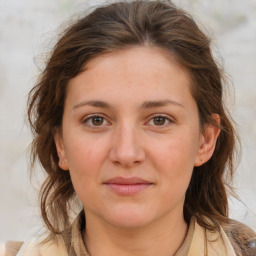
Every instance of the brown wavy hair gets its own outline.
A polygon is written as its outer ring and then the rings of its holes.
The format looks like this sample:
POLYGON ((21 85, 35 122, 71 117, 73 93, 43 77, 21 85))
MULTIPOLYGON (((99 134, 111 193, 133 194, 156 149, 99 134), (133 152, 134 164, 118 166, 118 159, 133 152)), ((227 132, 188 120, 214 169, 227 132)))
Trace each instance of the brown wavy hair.
POLYGON ((93 58, 105 53, 136 46, 152 46, 165 49, 175 57, 179 63, 185 67, 190 75, 191 83, 191 92, 197 104, 200 118, 201 127, 208 123, 213 123, 212 114, 217 113, 221 118, 220 133, 213 156, 207 163, 194 169, 191 181, 186 193, 184 208, 184 218, 188 223, 191 216, 195 215, 200 225, 211 230, 218 229, 218 223, 227 222, 228 218, 227 183, 227 177, 232 178, 234 170, 235 149, 236 135, 230 118, 223 102, 223 91, 226 84, 221 68, 217 64, 212 55, 210 45, 211 41, 199 28, 191 16, 182 10, 177 8, 172 2, 167 0, 151 1, 138 0, 136 1, 122 1, 99 7, 80 18, 66 29, 56 44, 49 59, 34 88, 30 91, 28 101, 28 117, 34 135, 34 139, 31 146, 33 165, 38 158, 47 176, 40 190, 40 201, 42 217, 51 234, 58 234, 69 225, 71 206, 76 197, 69 172, 64 172, 58 165, 58 157, 54 141, 55 131, 61 128, 63 112, 67 86, 70 80, 79 74, 86 63, 93 58))

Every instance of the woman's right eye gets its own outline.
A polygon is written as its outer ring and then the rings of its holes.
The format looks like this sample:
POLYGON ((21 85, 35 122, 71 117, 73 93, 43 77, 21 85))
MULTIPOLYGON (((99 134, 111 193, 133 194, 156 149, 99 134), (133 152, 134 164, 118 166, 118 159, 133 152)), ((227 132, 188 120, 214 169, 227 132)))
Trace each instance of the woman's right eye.
POLYGON ((108 124, 107 120, 104 117, 95 115, 93 116, 87 117, 87 118, 83 120, 83 123, 90 127, 97 128, 95 127, 100 127, 108 124))

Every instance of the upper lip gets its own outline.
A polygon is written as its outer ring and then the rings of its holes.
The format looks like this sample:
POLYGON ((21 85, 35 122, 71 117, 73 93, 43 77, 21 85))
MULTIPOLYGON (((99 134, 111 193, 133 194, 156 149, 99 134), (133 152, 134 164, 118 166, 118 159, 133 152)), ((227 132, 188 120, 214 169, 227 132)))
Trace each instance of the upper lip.
POLYGON ((150 182, 141 178, 137 177, 131 177, 127 178, 123 177, 115 177, 110 179, 103 183, 106 184, 115 184, 126 185, 143 184, 152 184, 152 182, 150 182))

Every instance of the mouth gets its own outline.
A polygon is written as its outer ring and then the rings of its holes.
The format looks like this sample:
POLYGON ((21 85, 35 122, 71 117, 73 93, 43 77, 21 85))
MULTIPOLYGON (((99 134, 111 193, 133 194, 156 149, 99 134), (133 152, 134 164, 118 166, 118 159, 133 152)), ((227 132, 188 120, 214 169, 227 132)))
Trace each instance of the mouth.
POLYGON ((128 196, 137 194, 152 186, 154 184, 153 183, 146 180, 142 179, 138 177, 125 178, 123 177, 117 177, 110 179, 103 183, 106 186, 113 192, 119 195, 128 196))

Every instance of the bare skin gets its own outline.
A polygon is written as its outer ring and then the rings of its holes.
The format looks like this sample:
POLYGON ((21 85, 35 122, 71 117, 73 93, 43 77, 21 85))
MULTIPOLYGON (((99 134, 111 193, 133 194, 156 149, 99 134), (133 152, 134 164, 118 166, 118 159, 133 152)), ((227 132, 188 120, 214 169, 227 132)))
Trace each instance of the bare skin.
MULTIPOLYGON (((183 217, 183 208, 186 191, 190 181, 194 166, 199 166, 209 160, 213 153, 218 135, 220 130, 212 125, 205 125, 203 134, 199 122, 197 106, 190 92, 190 81, 186 70, 177 63, 174 58, 161 49, 149 47, 136 47, 100 56, 93 59, 88 63, 84 71, 69 82, 65 103, 62 128, 62 132, 55 135, 55 141, 60 161, 60 167, 64 170, 69 170, 76 193, 83 204, 86 216, 86 229, 82 237, 91 256, 125 256, 174 255, 185 239, 188 227, 183 217)), ((218 115, 213 115, 214 122, 219 123, 218 115)))

